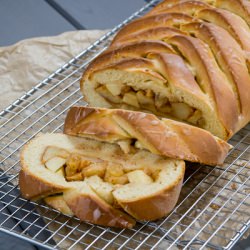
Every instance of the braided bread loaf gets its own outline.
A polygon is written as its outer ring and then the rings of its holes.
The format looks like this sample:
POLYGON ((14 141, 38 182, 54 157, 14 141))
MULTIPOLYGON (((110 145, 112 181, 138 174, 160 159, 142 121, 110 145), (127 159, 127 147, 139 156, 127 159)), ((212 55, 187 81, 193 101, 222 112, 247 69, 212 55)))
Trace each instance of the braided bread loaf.
POLYGON ((221 139, 227 140, 250 120, 250 3, 245 0, 166 0, 159 4, 146 15, 125 26, 115 37, 110 47, 90 64, 81 80, 81 89, 87 102, 91 105, 104 108, 71 107, 65 121, 64 134, 43 134, 30 141, 24 148, 21 154, 21 162, 22 168, 19 175, 19 185, 22 196, 28 199, 43 199, 46 203, 65 214, 78 216, 81 220, 101 225, 128 228, 134 227, 135 220, 153 220, 163 217, 173 209, 179 197, 185 169, 184 160, 212 165, 222 164, 231 146, 221 139))
POLYGON ((19 185, 22 196, 28 199, 36 200, 43 199, 47 204, 65 214, 74 215, 82 220, 101 225, 126 228, 134 227, 135 220, 156 220, 168 214, 174 207, 179 197, 185 170, 185 163, 181 160, 186 160, 205 163, 213 165, 222 163, 230 147, 227 143, 204 130, 178 122, 166 119, 159 119, 154 115, 140 112, 121 110, 80 107, 72 107, 69 111, 65 121, 64 134, 41 134, 26 144, 21 153, 21 164, 22 168, 19 175, 19 185))
POLYGON ((160 119, 153 115, 145 113, 118 109, 106 109, 83 107, 72 107, 69 111, 66 118, 64 128, 64 133, 69 135, 78 136, 82 136, 111 143, 119 144, 124 153, 131 153, 133 146, 139 149, 143 149, 159 155, 163 155, 172 158, 212 165, 222 164, 230 147, 230 145, 206 131, 199 128, 168 119, 160 119))
POLYGON ((209 0, 205 1, 185 0, 165 0, 146 15, 130 23, 118 32, 109 48, 92 62, 84 73, 81 82, 81 89, 86 100, 91 106, 110 108, 119 108, 151 112, 158 116, 165 117, 191 124, 209 131, 220 138, 227 140, 236 132, 250 121, 250 79, 249 72, 250 66, 249 62, 250 42, 250 3, 246 0, 209 0))

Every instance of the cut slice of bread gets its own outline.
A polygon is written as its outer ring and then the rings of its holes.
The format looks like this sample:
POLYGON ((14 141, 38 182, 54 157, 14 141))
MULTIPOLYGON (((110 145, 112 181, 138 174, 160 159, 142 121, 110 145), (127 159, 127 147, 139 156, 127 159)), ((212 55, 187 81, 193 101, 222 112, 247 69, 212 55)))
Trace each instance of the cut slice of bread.
POLYGON ((89 222, 100 225, 125 228, 132 228, 135 224, 135 219, 142 220, 154 220, 162 217, 168 214, 174 207, 178 199, 185 170, 185 163, 180 160, 175 160, 159 155, 153 154, 146 150, 141 150, 134 147, 131 152, 125 154, 118 144, 114 144, 98 141, 94 139, 84 138, 60 134, 41 134, 26 144, 21 153, 21 164, 22 168, 19 177, 19 185, 22 196, 28 199, 34 200, 43 199, 46 203, 64 214, 77 216, 80 220, 89 222), (58 155, 65 159, 65 164, 61 167, 61 161, 54 160, 55 167, 51 168, 46 167, 46 162, 59 158, 58 155), (149 205, 148 207, 142 206, 146 201, 149 205), (152 181, 147 183, 145 179, 152 181))
POLYGON ((112 143, 118 143, 125 152, 129 152, 130 145, 133 144, 138 148, 142 148, 156 154, 163 155, 172 158, 186 160, 194 162, 198 162, 211 165, 222 164, 230 147, 226 142, 214 136, 210 133, 199 128, 167 119, 161 119, 151 114, 139 112, 116 109, 110 109, 83 107, 72 107, 69 111, 65 121, 64 133, 71 135, 93 138, 100 141, 106 141, 112 143), (119 133, 114 132, 119 130, 119 133))

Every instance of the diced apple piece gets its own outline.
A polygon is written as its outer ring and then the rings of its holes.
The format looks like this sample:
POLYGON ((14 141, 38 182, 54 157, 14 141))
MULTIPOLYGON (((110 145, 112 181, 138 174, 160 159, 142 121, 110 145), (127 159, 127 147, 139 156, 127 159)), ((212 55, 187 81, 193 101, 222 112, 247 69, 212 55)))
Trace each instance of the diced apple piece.
POLYGON ((167 105, 164 105, 158 109, 160 112, 168 114, 171 113, 172 109, 169 105, 165 104, 167 105))
POLYGON ((125 154, 129 153, 131 149, 131 140, 127 139, 129 140, 123 140, 117 141, 117 143, 125 154))
POLYGON ((152 178, 147 175, 143 170, 137 170, 127 173, 128 179, 130 183, 147 184, 149 184, 153 182, 152 178))
POLYGON ((106 84, 106 87, 112 95, 116 96, 120 95, 123 87, 123 85, 115 83, 111 84, 106 84))
POLYGON ((55 157, 51 159, 46 162, 45 161, 45 166, 50 170, 54 172, 55 172, 61 168, 66 162, 66 159, 59 157, 55 157))
POLYGON ((155 182, 156 181, 157 181, 160 175, 161 171, 161 169, 153 169, 155 170, 151 172, 151 176, 155 182))
POLYGON ((66 150, 65 149, 53 146, 47 146, 42 156, 42 163, 44 163, 51 159, 55 157, 59 157, 64 158, 66 159, 69 155, 69 152, 66 150))
POLYGON ((118 177, 122 176, 124 173, 123 166, 119 164, 111 163, 107 166, 106 170, 106 174, 107 173, 113 176, 118 177))
POLYGON ((141 105, 145 107, 150 107, 154 109, 155 109, 155 107, 153 97, 147 96, 146 95, 143 91, 138 91, 136 94, 138 100, 141 105))
POLYGON ((132 89, 130 86, 126 85, 125 84, 122 88, 122 94, 126 93, 131 91, 132 89))
POLYGON ((170 111, 171 113, 171 108, 168 101, 167 97, 160 94, 157 94, 155 97, 155 105, 157 109, 163 112, 169 113, 170 111))
POLYGON ((64 167, 61 167, 60 169, 56 171, 57 174, 63 177, 65 177, 65 174, 64 167))
POLYGON ((190 106, 184 103, 171 103, 172 109, 172 114, 179 119, 184 120, 185 120, 192 114, 193 110, 190 106))
POLYGON ((199 120, 202 116, 202 115, 201 111, 197 110, 196 110, 191 117, 189 117, 187 121, 193 124, 197 124, 199 120))
POLYGON ((139 149, 145 149, 145 148, 141 143, 141 142, 137 140, 135 143, 135 147, 139 149))
POLYGON ((96 89, 96 90, 98 94, 99 94, 108 101, 109 101, 113 103, 117 103, 118 104, 122 102, 121 98, 117 96, 112 95, 112 94, 105 86, 101 86, 96 89))
POLYGON ((100 177, 103 177, 105 173, 106 165, 105 163, 92 163, 92 164, 82 170, 82 174, 84 177, 88 177, 96 175, 100 177))
POLYGON ((150 89, 147 89, 146 92, 146 97, 152 98, 152 100, 154 96, 154 92, 150 89))
POLYGON ((103 199, 104 199, 107 203, 112 204, 114 201, 112 193, 113 189, 113 186, 109 183, 104 182, 100 177, 96 176, 92 176, 85 179, 85 180, 90 187, 103 199))
POLYGON ((66 180, 69 181, 82 181, 84 178, 81 172, 79 172, 75 174, 70 176, 66 176, 66 180))
POLYGON ((137 99, 136 94, 133 92, 128 92, 130 93, 125 93, 123 97, 123 102, 132 106, 139 108, 140 106, 137 99))
POLYGON ((114 185, 118 184, 120 185, 124 185, 128 183, 129 182, 128 179, 127 175, 125 174, 121 176, 114 176, 110 174, 110 173, 106 171, 104 178, 104 181, 110 183, 114 185))
POLYGON ((62 195, 57 195, 55 196, 51 196, 44 198, 44 201, 50 206, 54 208, 62 213, 66 215, 72 216, 73 214, 73 213, 66 203, 65 200, 64 200, 62 195))
POLYGON ((73 175, 78 172, 79 172, 84 168, 85 168, 91 164, 92 163, 83 156, 79 154, 72 154, 67 158, 66 165, 67 165, 65 171, 66 171, 66 175, 69 176, 73 175))

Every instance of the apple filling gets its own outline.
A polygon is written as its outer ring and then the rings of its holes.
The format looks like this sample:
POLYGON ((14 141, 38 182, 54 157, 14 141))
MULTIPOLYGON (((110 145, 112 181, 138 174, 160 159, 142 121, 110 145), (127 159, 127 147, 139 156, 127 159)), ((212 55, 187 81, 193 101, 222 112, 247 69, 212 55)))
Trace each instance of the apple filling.
POLYGON ((165 96, 160 93, 154 93, 151 89, 143 90, 137 90, 130 86, 126 86, 118 84, 107 84, 103 85, 99 85, 96 89, 97 93, 101 96, 113 106, 118 108, 124 104, 131 106, 134 110, 148 110, 157 115, 162 116, 166 116, 190 123, 198 126, 203 127, 205 122, 201 111, 192 107, 185 103, 176 101, 171 101, 165 96))
POLYGON ((65 180, 69 182, 74 181, 86 181, 89 186, 101 197, 109 203, 113 205, 113 198, 112 191, 119 186, 133 183, 136 184, 150 184, 156 182, 163 167, 156 168, 152 169, 150 164, 147 166, 133 166, 115 162, 111 162, 96 158, 89 157, 75 152, 70 152, 62 148, 51 146, 47 146, 43 154, 41 161, 47 169, 65 178, 65 180))

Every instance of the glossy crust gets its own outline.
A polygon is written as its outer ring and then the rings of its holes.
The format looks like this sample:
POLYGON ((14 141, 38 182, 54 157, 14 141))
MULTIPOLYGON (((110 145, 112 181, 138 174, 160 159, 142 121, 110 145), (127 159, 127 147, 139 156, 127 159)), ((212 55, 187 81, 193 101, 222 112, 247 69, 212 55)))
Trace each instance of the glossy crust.
POLYGON ((107 109, 83 107, 72 107, 69 111, 65 120, 64 133, 71 135, 81 136, 93 138, 106 141, 113 142, 126 138, 122 136, 114 138, 114 131, 118 128, 122 129, 127 134, 127 138, 133 138, 138 140, 149 150, 154 153, 164 155, 168 157, 202 163, 211 165, 222 164, 230 147, 230 145, 206 131, 189 125, 167 119, 160 119, 153 115, 140 112, 121 110, 115 109, 111 110, 107 109), (103 133, 103 128, 105 128, 105 133, 103 133))
POLYGON ((226 9, 240 16, 250 25, 250 4, 248 0, 217 0, 216 2, 216 6, 223 9, 226 9))
POLYGON ((163 13, 157 15, 147 16, 140 18, 130 23, 120 30, 113 40, 111 44, 111 45, 116 42, 120 39, 126 37, 126 36, 136 32, 145 30, 149 28, 166 27, 171 27, 193 21, 192 17, 188 15, 179 13, 163 13))
MULTIPOLYGON (((250 91, 246 91, 246 89, 250 89, 250 78, 246 62, 245 54, 242 50, 238 44, 228 32, 222 28, 216 25, 207 23, 191 23, 182 27, 182 29, 188 33, 193 34, 198 38, 207 43, 211 49, 220 67, 225 74, 233 89, 235 94, 235 98, 238 102, 239 106, 239 110, 248 120, 250 117, 250 91), (225 44, 225 40, 227 41, 225 44)), ((232 120, 232 117, 229 118, 232 120)))
POLYGON ((64 198, 67 204, 71 210, 80 220, 89 222, 100 225, 112 227, 127 228, 132 228, 136 223, 134 219, 120 210, 114 208, 105 202, 97 196, 93 196, 90 194, 86 195, 75 189, 64 193, 64 198))
MULTIPOLYGON (((60 193, 64 191, 68 188, 70 188, 66 185, 61 185, 52 181, 51 180, 42 178, 39 174, 34 173, 37 172, 31 169, 29 164, 26 160, 26 156, 27 152, 30 152, 34 142, 35 141, 31 140, 24 146, 21 152, 20 159, 21 169, 19 173, 19 183, 20 191, 23 197, 27 199, 36 200, 41 199, 49 195, 60 193)), ((39 165, 40 161, 40 157, 37 162, 39 165)), ((41 136, 37 136, 36 139, 40 137, 41 136)))
POLYGON ((193 15, 197 12, 205 8, 210 8, 210 5, 202 1, 188 0, 181 0, 179 1, 166 1, 161 4, 158 5, 149 12, 146 16, 149 15, 153 15, 163 13, 169 13, 173 12, 178 13, 183 13, 191 15, 193 15))
POLYGON ((85 71, 85 78, 91 77, 92 72, 102 68, 102 67, 107 65, 112 64, 124 58, 128 59, 129 58, 133 59, 136 57, 140 59, 142 59, 146 57, 148 53, 161 52, 170 53, 174 53, 173 49, 167 44, 161 41, 154 41, 146 40, 148 41, 143 41, 139 43, 135 43, 131 42, 132 43, 127 43, 123 46, 116 48, 112 50, 108 50, 101 54, 97 59, 92 61, 85 71))
POLYGON ((27 199, 37 200, 47 196, 50 195, 60 193, 68 189, 64 186, 58 185, 55 183, 47 182, 46 179, 42 179, 40 176, 36 176, 32 173, 30 173, 28 169, 30 167, 25 166, 22 161, 21 163, 22 167, 21 171, 19 173, 19 183, 20 191, 23 197, 27 199))
POLYGON ((206 44, 200 40, 192 37, 184 36, 175 36, 169 39, 169 43, 170 43, 177 47, 182 54, 190 63, 196 70, 196 75, 199 80, 199 83, 201 87, 210 97, 214 102, 217 109, 215 112, 217 112, 222 123, 226 129, 228 134, 227 137, 231 137, 236 128, 239 113, 237 109, 237 101, 233 92, 225 76, 221 70, 218 66, 212 52, 206 44), (227 100, 227 105, 225 105, 225 100, 227 100))
POLYGON ((226 10, 222 9, 213 8, 213 9, 209 8, 211 9, 204 9, 201 11, 197 13, 197 17, 217 25, 217 26, 221 27, 229 32, 232 37, 237 41, 242 48, 244 50, 250 52, 250 42, 249 44, 250 36, 250 31, 249 27, 245 21, 244 19, 243 19, 239 16, 226 10))

